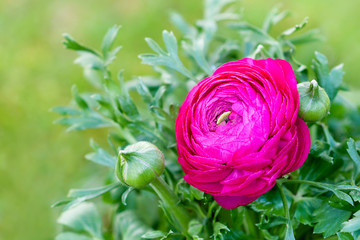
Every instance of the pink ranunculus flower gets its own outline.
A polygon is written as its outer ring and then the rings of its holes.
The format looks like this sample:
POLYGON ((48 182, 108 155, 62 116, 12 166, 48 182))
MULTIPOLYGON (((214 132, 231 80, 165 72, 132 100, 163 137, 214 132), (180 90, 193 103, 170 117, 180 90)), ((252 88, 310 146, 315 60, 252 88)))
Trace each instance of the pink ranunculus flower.
POLYGON ((295 76, 291 66, 287 61, 278 59, 253 60, 249 58, 245 58, 240 60, 227 63, 219 67, 214 73, 197 84, 190 92, 180 108, 175 127, 179 157, 178 160, 185 173, 184 179, 188 183, 204 192, 213 195, 218 204, 229 209, 250 203, 271 189, 276 183, 276 179, 297 169, 303 164, 307 157, 311 146, 309 130, 305 122, 298 117, 299 98, 295 76))

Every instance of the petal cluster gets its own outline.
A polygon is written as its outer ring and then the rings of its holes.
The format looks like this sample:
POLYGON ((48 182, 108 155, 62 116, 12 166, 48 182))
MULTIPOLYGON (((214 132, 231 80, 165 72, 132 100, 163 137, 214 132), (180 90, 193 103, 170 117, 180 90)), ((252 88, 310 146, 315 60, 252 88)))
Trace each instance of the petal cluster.
POLYGON ((225 208, 233 208, 250 203, 269 190, 275 185, 276 179, 299 168, 305 161, 310 149, 310 136, 308 126, 298 117, 299 99, 296 80, 291 66, 286 60, 274 59, 257 60, 245 58, 240 60, 222 65, 210 76, 198 83, 190 92, 180 108, 175 127, 179 157, 178 160, 182 167, 185 174, 184 179, 191 185, 213 196, 218 203, 225 208), (222 119, 225 113, 226 117, 222 119))

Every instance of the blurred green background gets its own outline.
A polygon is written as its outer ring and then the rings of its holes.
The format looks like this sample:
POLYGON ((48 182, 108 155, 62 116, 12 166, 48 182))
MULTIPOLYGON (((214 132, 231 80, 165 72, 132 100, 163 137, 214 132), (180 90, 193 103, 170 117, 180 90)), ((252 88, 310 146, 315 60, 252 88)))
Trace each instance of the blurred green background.
MULTIPOLYGON (((81 91, 89 89, 89 84, 83 79, 81 67, 73 65, 75 53, 65 50, 62 44, 62 33, 67 32, 81 42, 97 48, 106 30, 114 24, 123 25, 117 43, 124 46, 112 69, 124 68, 127 77, 151 72, 151 68, 140 64, 137 54, 150 51, 143 38, 150 37, 160 41, 162 29, 174 29, 167 20, 170 11, 174 10, 182 14, 191 22, 202 16, 202 1, 186 0, 130 0, 107 0, 103 1, 87 0, 0 0, 0 172, 0 240, 25 239, 53 239, 57 230, 56 219, 60 209, 51 209, 50 205, 57 200, 65 198, 68 188, 79 188, 85 185, 97 186, 99 177, 104 175, 103 171, 84 159, 84 155, 91 151, 88 142, 89 137, 95 134, 98 140, 105 136, 99 131, 65 133, 65 128, 51 124, 58 116, 48 111, 51 107, 68 104, 71 98, 70 88, 75 83, 81 91)), ((360 58, 360 1, 356 0, 343 1, 327 0, 278 1, 272 0, 244 0, 241 5, 245 10, 245 18, 256 24, 260 23, 269 9, 277 3, 282 3, 282 8, 292 11, 293 15, 280 25, 280 29, 288 27, 301 22, 305 16, 309 16, 309 28, 318 27, 327 39, 325 42, 314 44, 299 54, 307 62, 313 57, 313 50, 317 49, 328 56, 331 64, 345 63, 345 82, 350 86, 351 92, 346 94, 351 100, 359 103, 360 83, 358 79, 360 58)))

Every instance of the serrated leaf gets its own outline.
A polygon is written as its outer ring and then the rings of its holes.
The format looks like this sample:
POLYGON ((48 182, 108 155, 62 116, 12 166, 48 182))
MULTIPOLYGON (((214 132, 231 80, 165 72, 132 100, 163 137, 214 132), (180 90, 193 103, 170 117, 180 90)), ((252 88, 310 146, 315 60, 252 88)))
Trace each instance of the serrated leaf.
POLYGON ((154 104, 157 106, 162 107, 162 103, 161 105, 165 92, 166 92, 166 87, 164 86, 160 86, 158 90, 156 92, 154 98, 154 104))
POLYGON ((82 45, 75 41, 70 35, 65 33, 63 36, 65 39, 65 41, 63 43, 67 49, 69 49, 77 51, 82 51, 91 53, 98 56, 98 53, 93 50, 82 45))
POLYGON ((126 210, 122 212, 117 214, 113 223, 113 231, 114 239, 117 240, 129 239, 134 240, 141 240, 143 235, 148 232, 152 230, 142 222, 137 216, 134 211, 130 210, 126 210))
POLYGON ((145 103, 150 104, 152 104, 153 100, 153 98, 150 92, 150 91, 143 81, 139 77, 138 81, 138 85, 136 87, 138 92, 143 99, 145 103))
POLYGON ((311 30, 306 32, 298 36, 294 37, 289 37, 288 40, 294 45, 298 45, 310 43, 316 41, 324 41, 324 38, 320 33, 319 29, 313 29, 311 30))
POLYGON ((290 12, 288 11, 283 11, 279 12, 279 7, 274 7, 268 14, 265 19, 263 26, 263 30, 266 32, 269 32, 271 28, 282 20, 290 15, 290 12))
POLYGON ((241 32, 249 32, 253 34, 254 34, 252 39, 255 41, 266 43, 273 43, 275 40, 269 35, 261 29, 257 27, 246 22, 242 22, 240 23, 235 23, 229 24, 229 27, 232 29, 237 30, 241 32))
POLYGON ((202 200, 204 197, 204 192, 203 192, 200 190, 192 186, 190 186, 190 193, 193 198, 197 200, 202 200))
POLYGON ((83 231, 87 232, 93 236, 103 240, 102 231, 102 222, 101 218, 96 209, 95 205, 92 203, 83 203, 75 207, 67 210, 61 214, 57 221, 59 223, 68 226, 68 227, 77 231, 83 231))
POLYGON ((141 236, 141 238, 149 239, 153 239, 165 237, 167 235, 161 231, 157 230, 155 231, 150 231, 141 236))
POLYGON ((270 229, 276 226, 283 225, 283 224, 287 224, 288 220, 287 218, 280 216, 265 216, 264 213, 261 217, 260 222, 257 224, 255 225, 260 229, 270 229))
POLYGON ((302 198, 301 200, 297 202, 295 213, 295 217, 301 224, 312 226, 313 220, 313 212, 321 206, 322 202, 322 200, 318 198, 302 198))
POLYGON ((224 230, 229 232, 230 230, 227 226, 220 222, 215 222, 213 225, 213 236, 215 240, 219 238, 222 239, 223 239, 223 233, 220 231, 224 230))
POLYGON ((191 220, 189 224, 188 231, 189 234, 192 235, 197 235, 202 231, 203 225, 204 224, 202 224, 197 220, 191 220))
POLYGON ((146 41, 152 45, 149 47, 156 49, 155 51, 159 54, 158 55, 152 54, 142 54, 138 56, 142 61, 143 64, 148 64, 154 66, 165 66, 169 68, 173 69, 179 72, 189 78, 193 78, 191 71, 187 70, 179 58, 178 53, 177 45, 177 41, 173 33, 171 31, 170 33, 164 30, 163 33, 163 40, 166 46, 167 52, 163 50, 157 43, 152 40, 148 38, 146 41))
POLYGON ((344 73, 342 69, 343 65, 341 64, 333 68, 330 73, 327 58, 322 54, 318 52, 315 52, 315 58, 317 58, 313 60, 313 68, 320 86, 324 88, 330 99, 332 102, 335 97, 342 83, 342 80, 344 73))
POLYGON ((99 57, 98 56, 88 52, 79 52, 79 57, 75 59, 74 63, 77 64, 78 64, 84 68, 88 68, 96 70, 101 70, 101 71, 105 70, 105 66, 103 60, 99 57))
POLYGON ((92 141, 91 142, 90 146, 91 145, 95 151, 95 152, 85 155, 85 157, 86 159, 98 164, 109 167, 114 169, 116 164, 117 158, 116 156, 111 155, 106 151, 100 147, 92 141))
POLYGON ((345 232, 338 232, 337 235, 339 240, 354 240, 353 236, 349 233, 345 232))
POLYGON ((304 28, 308 22, 308 17, 306 17, 303 21, 302 23, 298 24, 293 27, 286 30, 282 33, 280 34, 280 38, 281 38, 291 35, 296 32, 304 28))
POLYGON ((121 186, 123 185, 119 182, 114 183, 109 185, 96 188, 86 189, 71 189, 68 194, 68 197, 71 198, 81 198, 83 201, 95 198, 100 196, 112 190, 121 186))
POLYGON ((326 203, 325 202, 322 206, 317 209, 314 213, 314 223, 316 223, 315 227, 314 228, 314 233, 323 233, 324 237, 329 237, 333 235, 341 229, 344 221, 348 220, 351 214, 351 212, 331 207, 331 206, 326 203))
POLYGON ((350 157, 353 161, 355 166, 355 176, 357 176, 359 174, 360 170, 360 157, 356 149, 355 141, 351 138, 349 138, 349 140, 347 142, 347 149, 346 149, 350 157))
POLYGON ((360 211, 359 211, 355 213, 354 212, 354 217, 348 221, 343 223, 342 233, 343 232, 352 232, 359 231, 360 229, 360 211))
POLYGON ((151 49, 157 53, 161 55, 167 55, 167 51, 166 53, 153 39, 149 38, 145 38, 145 40, 151 49))
POLYGON ((186 22, 183 17, 179 14, 175 12, 173 12, 172 14, 171 12, 170 19, 171 21, 177 28, 185 37, 190 38, 196 35, 197 32, 195 28, 186 22))
POLYGON ((213 71, 212 71, 211 67, 206 58, 207 52, 205 35, 203 34, 202 34, 190 40, 192 42, 190 43, 189 43, 185 41, 182 42, 182 47, 187 54, 192 58, 194 59, 197 64, 207 75, 211 75, 213 71))
POLYGON ((55 112, 61 115, 78 115, 82 113, 78 110, 74 108, 65 106, 57 106, 59 107, 55 107, 50 110, 53 112, 55 112))
POLYGON ((105 59, 108 54, 108 53, 112 47, 114 43, 116 37, 121 26, 114 25, 113 27, 108 30, 103 39, 101 46, 102 52, 105 57, 105 59))
POLYGON ((177 56, 178 50, 177 45, 177 41, 173 33, 168 31, 164 30, 162 34, 163 35, 163 39, 167 50, 171 57, 172 56, 177 56))
POLYGON ((71 126, 67 129, 67 131, 80 130, 109 127, 117 125, 113 122, 104 118, 99 114, 95 113, 91 113, 93 114, 84 115, 79 117, 70 117, 62 118, 58 120, 54 121, 56 122, 54 123, 71 126))
POLYGON ((282 216, 284 216, 284 213, 282 200, 280 195, 278 191, 272 190, 269 191, 261 196, 250 205, 253 210, 257 212, 265 213, 269 213, 273 215, 282 216))
POLYGON ((56 236, 55 240, 92 240, 94 239, 90 237, 85 235, 71 232, 63 232, 65 233, 60 233, 60 234, 56 236))
POLYGON ((84 98, 79 95, 77 87, 74 84, 72 88, 72 93, 74 97, 74 99, 76 103, 81 109, 85 110, 89 109, 89 105, 88 104, 84 99, 84 98))

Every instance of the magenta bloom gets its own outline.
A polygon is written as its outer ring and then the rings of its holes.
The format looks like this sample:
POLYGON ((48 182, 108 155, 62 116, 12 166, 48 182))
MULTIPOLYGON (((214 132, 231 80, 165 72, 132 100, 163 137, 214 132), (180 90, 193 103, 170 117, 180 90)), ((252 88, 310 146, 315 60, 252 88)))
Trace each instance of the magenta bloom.
POLYGON ((286 60, 274 59, 256 60, 245 58, 240 60, 224 64, 217 69, 212 76, 207 77, 197 84, 189 93, 183 104, 180 108, 175 127, 179 157, 178 160, 185 173, 184 179, 189 184, 209 194, 213 195, 218 204, 229 209, 248 204, 271 189, 276 184, 276 179, 299 168, 305 162, 311 146, 309 130, 306 124, 298 117, 299 97, 297 89, 297 83, 291 66, 286 60))

